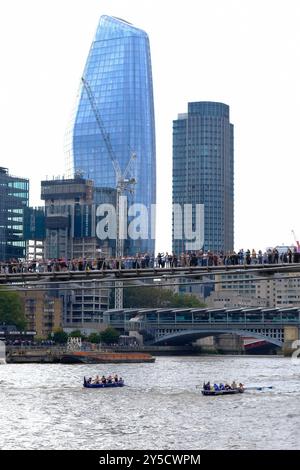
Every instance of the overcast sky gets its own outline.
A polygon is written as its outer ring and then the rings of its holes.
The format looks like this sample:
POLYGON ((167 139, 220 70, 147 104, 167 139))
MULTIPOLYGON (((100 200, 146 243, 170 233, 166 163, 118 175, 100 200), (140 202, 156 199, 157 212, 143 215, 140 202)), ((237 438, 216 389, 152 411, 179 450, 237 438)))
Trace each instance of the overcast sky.
POLYGON ((300 237, 299 201, 300 155, 299 109, 300 105, 300 0, 165 0, 161 1, 129 0, 0 0, 0 165, 9 168, 11 174, 30 178, 30 204, 39 206, 40 180, 64 174, 64 136, 74 104, 79 83, 88 53, 100 16, 106 14, 120 17, 143 29, 149 34, 152 59, 156 120, 158 192, 157 250, 169 250, 171 246, 172 136, 172 121, 180 113, 186 112, 188 101, 222 101, 230 106, 231 121, 235 127, 235 248, 261 248, 293 241, 291 229, 300 237))

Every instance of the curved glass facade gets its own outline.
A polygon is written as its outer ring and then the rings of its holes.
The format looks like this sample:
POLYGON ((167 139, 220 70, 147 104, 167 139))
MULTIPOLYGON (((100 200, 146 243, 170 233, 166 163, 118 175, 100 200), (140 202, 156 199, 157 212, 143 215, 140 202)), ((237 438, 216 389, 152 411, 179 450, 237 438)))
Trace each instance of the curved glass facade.
MULTIPOLYGON (((149 40, 145 32, 118 18, 102 16, 99 23, 89 54, 83 75, 93 94, 106 131, 109 136, 112 148, 123 173, 133 152, 138 156, 132 163, 127 177, 136 179, 135 191, 129 198, 129 204, 136 203, 145 204, 150 215, 150 205, 156 203, 155 130, 151 62, 149 40)), ((83 177, 93 179, 96 187, 116 187, 116 178, 113 166, 99 128, 85 88, 81 87, 77 106, 69 136, 69 146, 67 154, 67 176, 72 177, 75 172, 83 172, 83 177)), ((149 236, 147 240, 138 239, 125 244, 128 254, 139 252, 154 252, 154 240, 150 239, 151 229, 151 221, 149 215, 149 236)))

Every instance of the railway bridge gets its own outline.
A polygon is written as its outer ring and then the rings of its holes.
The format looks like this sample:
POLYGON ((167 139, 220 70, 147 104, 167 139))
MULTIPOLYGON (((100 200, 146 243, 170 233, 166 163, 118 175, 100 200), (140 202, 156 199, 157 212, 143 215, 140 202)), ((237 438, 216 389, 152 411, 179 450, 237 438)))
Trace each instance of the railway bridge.
POLYGON ((107 310, 103 315, 103 321, 115 327, 123 329, 133 335, 138 335, 142 333, 149 343, 156 345, 183 345, 206 337, 229 333, 245 337, 257 338, 278 346, 288 355, 292 352, 294 342, 300 339, 300 308, 293 307, 289 308, 236 308, 232 309, 180 308, 137 309, 107 310))

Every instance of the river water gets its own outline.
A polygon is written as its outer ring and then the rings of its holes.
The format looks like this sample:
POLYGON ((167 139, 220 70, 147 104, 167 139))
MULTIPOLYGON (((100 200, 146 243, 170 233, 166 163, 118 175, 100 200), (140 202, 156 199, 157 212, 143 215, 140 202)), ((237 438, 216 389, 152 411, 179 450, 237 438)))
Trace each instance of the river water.
POLYGON ((167 450, 200 449, 300 449, 300 358, 297 365, 288 358, 279 357, 215 356, 190 356, 186 357, 158 357, 154 364, 84 365, 0 365, 0 449, 163 449, 167 450), (202 384, 203 380, 220 381, 240 381, 247 385, 272 385, 275 389, 262 391, 248 391, 243 394, 220 397, 203 397, 196 385, 202 384), (82 389, 82 376, 117 373, 123 377, 129 386, 115 389, 82 389))

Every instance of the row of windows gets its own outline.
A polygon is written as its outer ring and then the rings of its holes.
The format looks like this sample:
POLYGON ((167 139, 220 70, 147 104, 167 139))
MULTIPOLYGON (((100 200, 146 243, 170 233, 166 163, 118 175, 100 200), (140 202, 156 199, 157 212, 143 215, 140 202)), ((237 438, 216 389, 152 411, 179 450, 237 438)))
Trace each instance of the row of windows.
POLYGON ((127 83, 132 80, 136 80, 143 79, 143 82, 147 83, 145 81, 147 77, 143 64, 139 67, 135 64, 132 63, 131 65, 124 69, 124 66, 114 65, 109 63, 104 63, 99 67, 98 63, 98 71, 94 73, 92 69, 90 78, 89 74, 89 68, 87 69, 87 73, 91 87, 93 84, 93 79, 98 78, 102 83, 106 81, 111 79, 123 83, 127 83), (132 70, 136 70, 133 75, 132 70), (91 76, 95 74, 95 77, 91 76))
POLYGON ((144 44, 141 44, 137 41, 132 42, 127 40, 123 38, 120 40, 110 39, 109 44, 102 40, 93 42, 91 53, 93 54, 102 56, 109 55, 116 58, 121 57, 129 54, 126 50, 129 46, 131 51, 134 51, 135 54, 141 54, 144 50, 144 44))

